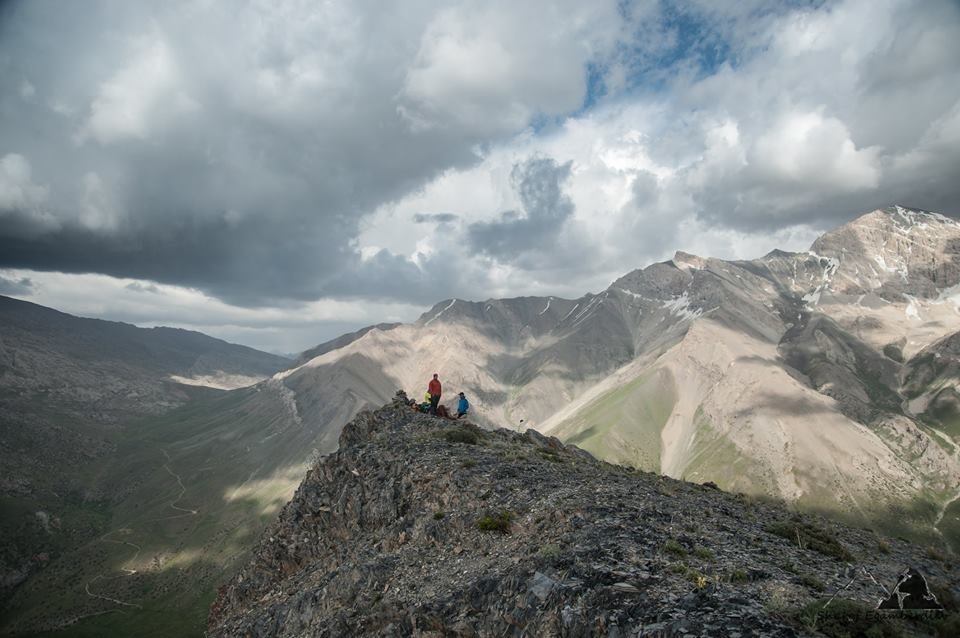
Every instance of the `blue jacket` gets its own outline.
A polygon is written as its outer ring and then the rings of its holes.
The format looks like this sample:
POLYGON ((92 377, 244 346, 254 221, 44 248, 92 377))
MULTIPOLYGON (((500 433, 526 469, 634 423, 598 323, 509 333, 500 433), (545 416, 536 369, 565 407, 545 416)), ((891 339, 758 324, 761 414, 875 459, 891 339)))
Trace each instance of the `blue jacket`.
POLYGON ((460 397, 458 404, 458 413, 466 413, 469 408, 469 401, 464 397, 460 397))

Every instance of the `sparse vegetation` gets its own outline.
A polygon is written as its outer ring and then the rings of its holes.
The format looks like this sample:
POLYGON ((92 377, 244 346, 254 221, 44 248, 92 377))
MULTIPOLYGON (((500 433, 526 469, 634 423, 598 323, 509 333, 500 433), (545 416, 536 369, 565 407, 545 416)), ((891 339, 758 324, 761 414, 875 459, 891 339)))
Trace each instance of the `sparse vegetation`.
POLYGON ((743 570, 739 569, 734 569, 729 573, 728 578, 729 582, 739 583, 746 582, 749 578, 747 572, 743 570))
POLYGON ((664 552, 678 558, 682 558, 686 556, 686 551, 680 543, 676 540, 671 538, 667 540, 663 547, 664 552))
POLYGON ((692 550, 692 554, 696 557, 707 561, 711 561, 715 560, 715 556, 713 552, 709 549, 698 545, 692 550))
POLYGON ((477 464, 475 460, 471 459, 466 459, 461 463, 461 467, 467 469, 475 467, 477 464))
POLYGON ((842 561, 848 562, 854 559, 853 555, 827 531, 796 517, 791 519, 774 522, 763 528, 767 532, 782 537, 796 544, 803 549, 811 550, 842 561))
POLYGON ((444 430, 442 435, 445 440, 450 443, 461 443, 471 445, 475 445, 480 441, 478 434, 474 431, 462 428, 455 428, 444 430))
POLYGON ((925 553, 927 557, 932 560, 942 561, 946 561, 946 557, 941 549, 934 546, 927 546, 925 553))
POLYGON ((559 453, 553 450, 547 449, 539 449, 538 452, 545 460, 552 462, 558 463, 562 463, 563 459, 559 453))
POLYGON ((657 485, 657 490, 661 495, 669 497, 676 497, 676 490, 666 483, 662 481, 657 485))
POLYGON ((826 588, 824 583, 814 576, 810 574, 801 574, 799 579, 802 584, 818 592, 823 592, 826 588))
POLYGON ((697 570, 689 567, 687 567, 685 574, 686 579, 695 584, 698 589, 703 589, 708 584, 709 580, 706 576, 697 570))
POLYGON ((883 540, 879 540, 877 548, 880 553, 885 554, 890 554, 890 547, 888 543, 883 540))
POLYGON ((558 545, 552 544, 547 544, 540 547, 538 551, 538 555, 543 558, 547 559, 551 559, 555 558, 559 555, 560 549, 558 545))
POLYGON ((436 520, 442 520, 446 515, 446 513, 442 511, 435 511, 433 515, 433 519, 436 520))
POLYGON ((515 514, 508 510, 501 510, 501 511, 489 514, 481 518, 477 523, 477 527, 480 531, 491 532, 508 533, 515 519, 515 514))

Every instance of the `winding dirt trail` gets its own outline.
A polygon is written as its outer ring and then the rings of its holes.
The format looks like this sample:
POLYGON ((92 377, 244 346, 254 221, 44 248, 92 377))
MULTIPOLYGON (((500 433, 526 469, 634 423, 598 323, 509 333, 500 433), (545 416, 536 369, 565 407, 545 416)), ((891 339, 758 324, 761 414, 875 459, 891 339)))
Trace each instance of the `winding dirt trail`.
POLYGON ((105 600, 116 604, 134 608, 142 609, 142 606, 138 604, 126 602, 118 599, 93 592, 91 592, 90 587, 93 583, 104 578, 103 575, 97 575, 85 585, 85 591, 88 596, 105 600))
MULTIPOLYGON (((127 560, 128 563, 134 563, 143 549, 140 545, 126 541, 116 540, 105 538, 110 535, 119 532, 124 532, 128 533, 132 531, 130 528, 118 528, 118 529, 110 531, 101 536, 100 539, 103 542, 124 545, 134 548, 136 550, 132 557, 127 560)), ((126 572, 127 575, 133 575, 139 572, 134 569, 130 569, 122 568, 122 571, 126 572)))
MULTIPOLYGON (((166 449, 160 448, 167 462, 162 465, 163 469, 175 479, 180 489, 179 493, 168 505, 173 509, 184 513, 172 516, 153 519, 146 522, 151 522, 175 519, 199 514, 198 510, 180 507, 176 504, 183 498, 186 488, 179 474, 170 469, 168 464, 173 461, 166 449)), ((141 605, 125 601, 92 591, 89 587, 100 580, 112 580, 137 574, 139 570, 121 567, 122 574, 108 578, 105 574, 99 574, 85 584, 85 592, 89 597, 105 600, 121 606, 143 609, 141 605)), ((102 535, 98 540, 102 542, 123 545, 133 548, 136 552, 125 563, 135 563, 143 548, 139 545, 125 540, 116 540, 107 537, 113 534, 122 532, 128 534, 132 532, 132 528, 117 528, 102 535)))
POLYGON ((177 515, 152 519, 147 522, 153 522, 165 520, 171 520, 195 515, 199 514, 199 510, 180 507, 176 504, 183 498, 186 488, 179 474, 176 473, 167 465, 173 460, 164 448, 160 448, 167 461, 162 467, 169 475, 175 479, 180 489, 180 491, 177 496, 169 505, 172 509, 183 513, 177 515))

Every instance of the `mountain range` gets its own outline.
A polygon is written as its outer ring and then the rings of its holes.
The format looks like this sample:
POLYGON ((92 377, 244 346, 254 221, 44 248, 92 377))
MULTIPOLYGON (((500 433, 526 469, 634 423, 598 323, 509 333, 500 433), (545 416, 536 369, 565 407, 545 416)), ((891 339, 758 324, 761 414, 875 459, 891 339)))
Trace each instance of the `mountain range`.
MULTIPOLYGON (((726 491, 779 500, 946 550, 960 550, 960 391, 960 223, 934 213, 896 206, 874 211, 818 238, 806 253, 775 251, 751 261, 730 261, 677 253, 673 259, 630 272, 601 292, 576 299, 553 297, 441 301, 413 323, 375 325, 308 350, 291 366, 252 386, 226 391, 183 384, 184 377, 209 383, 211 375, 257 376, 254 368, 164 365, 141 378, 165 390, 116 391, 121 407, 132 401, 143 418, 129 428, 89 411, 90 424, 119 430, 93 458, 114 460, 89 464, 75 505, 78 531, 69 544, 53 547, 4 603, 4 632, 52 629, 82 619, 65 632, 151 630, 154 620, 176 608, 180 631, 199 633, 216 584, 240 565, 261 531, 293 494, 311 460, 336 450, 342 428, 362 410, 387 403, 399 387, 419 398, 434 371, 442 377, 445 401, 464 390, 472 402, 471 420, 483 426, 539 431, 575 445, 606 461, 693 482, 710 481, 726 491)), ((22 538, 67 514, 11 494, 34 475, 55 472, 57 461, 35 474, 27 467, 8 474, 4 497, 19 530, 3 530, 5 537, 22 538)), ((74 411, 75 391, 31 402, 3 374, 0 391, 24 404, 74 411)), ((85 385, 68 380, 59 387, 99 388, 98 376, 110 371, 90 367, 62 341, 52 349, 93 380, 85 385)), ((27 427, 4 427, 2 448, 41 464, 40 448, 26 455, 10 443, 27 427)), ((40 432, 58 421, 45 413, 32 417, 40 432)), ((36 366, 28 378, 46 380, 46 364, 36 366)), ((63 523, 41 533, 55 540, 63 523)), ((169 632, 170 624, 158 624, 154 636, 169 632)), ((9 349, 6 325, 0 325, 4 347, 9 349)))
POLYGON ((333 450, 333 434, 362 404, 382 404, 398 386, 419 392, 432 372, 439 372, 451 391, 465 390, 471 398, 479 423, 533 428, 577 445, 603 459, 690 480, 715 482, 724 489, 771 496, 811 509, 828 510, 862 524, 881 525, 896 533, 958 538, 960 471, 956 347, 960 334, 960 223, 941 215, 897 206, 872 212, 818 238, 806 253, 775 251, 752 261, 727 261, 677 253, 672 260, 629 272, 601 292, 574 299, 532 297, 475 302, 451 299, 440 302, 413 324, 369 331, 276 377, 293 395, 305 422, 330 431, 320 439, 321 450, 333 450))

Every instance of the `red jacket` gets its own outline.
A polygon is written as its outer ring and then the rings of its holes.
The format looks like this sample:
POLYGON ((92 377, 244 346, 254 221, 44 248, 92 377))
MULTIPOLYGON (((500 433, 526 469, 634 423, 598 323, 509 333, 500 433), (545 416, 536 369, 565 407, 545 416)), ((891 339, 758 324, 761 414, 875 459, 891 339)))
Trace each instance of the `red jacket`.
POLYGON ((428 385, 428 390, 431 395, 437 396, 441 396, 441 382, 437 379, 432 379, 428 385))

